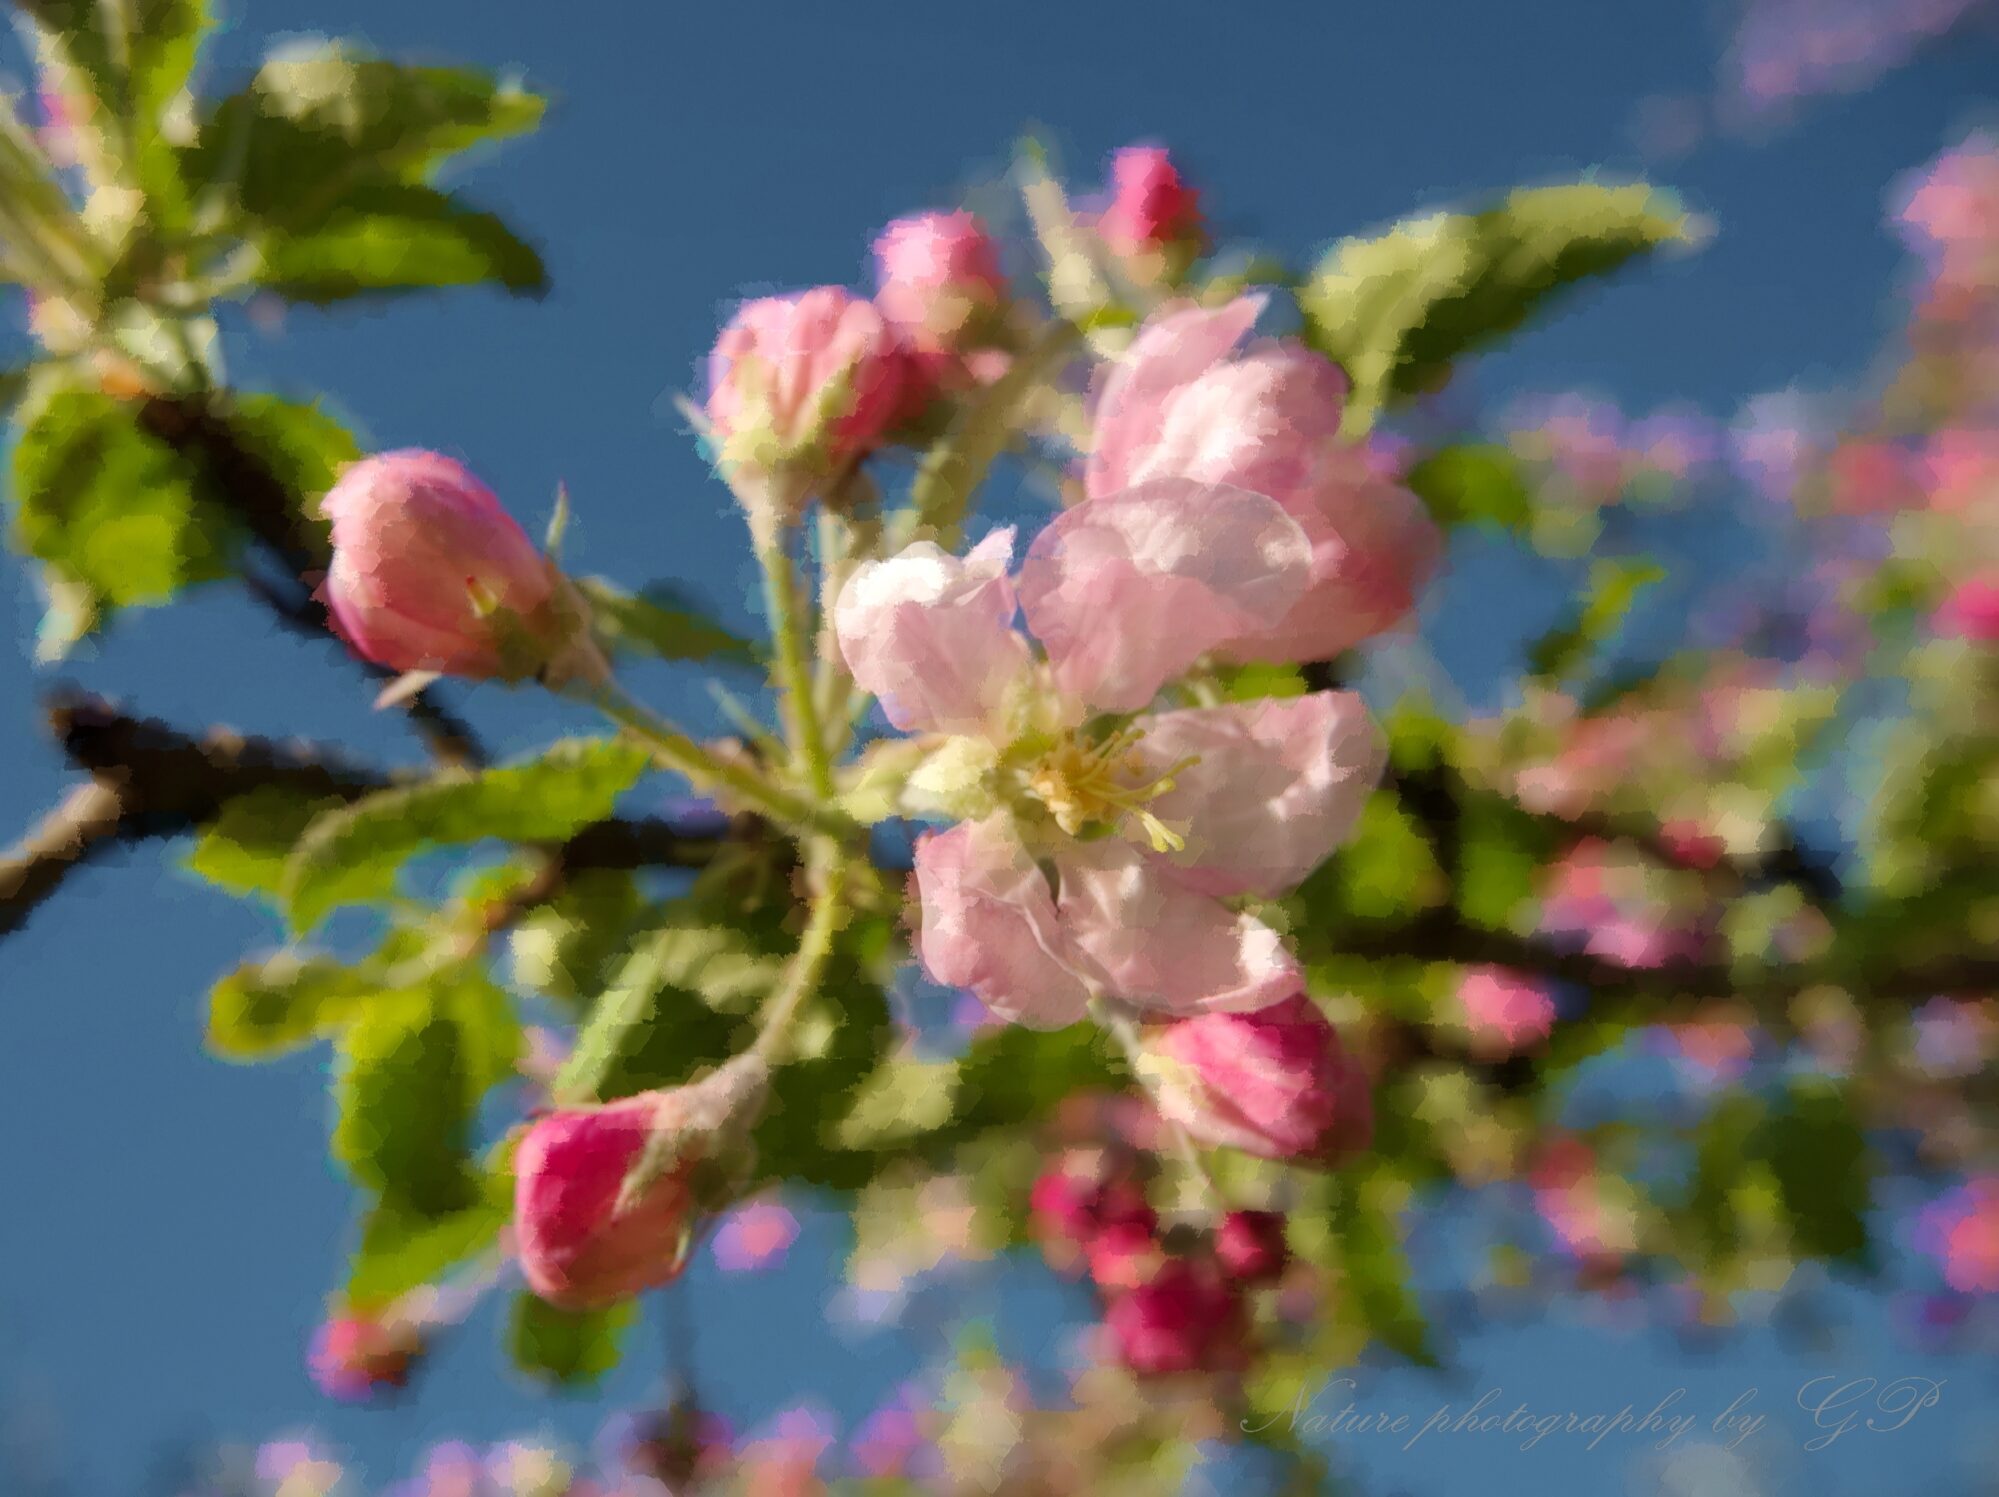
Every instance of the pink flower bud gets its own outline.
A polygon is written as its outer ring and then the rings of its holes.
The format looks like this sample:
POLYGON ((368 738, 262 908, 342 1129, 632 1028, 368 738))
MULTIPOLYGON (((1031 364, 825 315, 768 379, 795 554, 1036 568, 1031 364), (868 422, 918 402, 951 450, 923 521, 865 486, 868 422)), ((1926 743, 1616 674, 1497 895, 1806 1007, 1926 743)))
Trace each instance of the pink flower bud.
POLYGON ((1343 1052, 1336 1030, 1311 1000, 1301 994, 1254 1012, 1206 1014, 1164 1026, 1147 1037, 1145 1067, 1156 1084, 1159 1110, 1203 1142, 1266 1157, 1331 1165, 1367 1148, 1372 1138, 1372 1103, 1367 1077, 1343 1052))
POLYGON ((1218 1369, 1238 1364, 1243 1351, 1244 1321, 1241 1301, 1212 1264, 1172 1258, 1163 1263, 1148 1281, 1113 1298, 1104 1320, 1119 1359, 1136 1374, 1151 1375, 1218 1369))
POLYGON ((1085 1263, 1097 1278, 1100 1264, 1116 1278, 1112 1260, 1126 1257, 1154 1240, 1159 1220, 1138 1181, 1122 1171, 1127 1165, 1104 1155, 1081 1151, 1072 1153, 1037 1179, 1030 1194, 1030 1219, 1051 1264, 1059 1270, 1070 1271, 1085 1263))
POLYGON ((981 318, 996 308, 1006 292, 994 245, 980 220, 969 211, 921 213, 890 222, 873 244, 878 288, 874 304, 914 348, 928 352, 958 352, 981 318))
POLYGON ((1935 612, 1931 623, 1939 634, 1985 644, 1999 641, 1999 573, 1989 576, 1969 579, 1959 584, 1935 612))
POLYGON ((691 1224, 701 1204, 703 1165, 743 1152, 747 1128, 761 1104, 767 1073, 760 1062, 744 1056, 695 1083, 596 1106, 559 1110, 534 1123, 516 1152, 515 1231, 519 1258, 529 1285, 540 1297, 568 1308, 603 1306, 674 1279, 684 1266, 691 1224))
POLYGON ((423 1351, 421 1338, 414 1328, 363 1315, 343 1315, 328 1320, 316 1330, 308 1355, 308 1372, 325 1395, 346 1402, 363 1402, 385 1389, 405 1386, 412 1366, 423 1351))
POLYGON ((1105 1225, 1087 1244, 1085 1254, 1091 1279, 1100 1289, 1109 1292, 1136 1288, 1152 1276, 1164 1256, 1154 1224, 1132 1220, 1105 1225))
POLYGON ((1202 223, 1197 204, 1198 194, 1183 182, 1167 151, 1161 147, 1133 146, 1120 149, 1113 155, 1111 169, 1111 201, 1099 220, 1098 229, 1106 244, 1119 255, 1133 255, 1183 246, 1198 246, 1202 237, 1202 223))
POLYGON ((719 337, 709 359, 706 414, 720 448, 718 458, 727 476, 759 476, 786 469, 823 473, 839 470, 878 445, 903 408, 906 356, 897 335, 874 305, 829 285, 788 297, 765 298, 745 303, 719 337))
POLYGON ((360 656, 396 671, 433 671, 465 677, 519 679, 545 667, 576 633, 576 620, 562 602, 559 575, 490 491, 460 464, 437 453, 409 450, 380 454, 351 465, 322 500, 321 511, 331 521, 333 556, 323 592, 334 626, 360 656))
POLYGON ((1283 1213, 1268 1211, 1234 1211, 1225 1215, 1216 1230, 1214 1240, 1215 1258, 1226 1276, 1233 1282, 1249 1285, 1271 1282, 1281 1276, 1289 1260, 1283 1213))

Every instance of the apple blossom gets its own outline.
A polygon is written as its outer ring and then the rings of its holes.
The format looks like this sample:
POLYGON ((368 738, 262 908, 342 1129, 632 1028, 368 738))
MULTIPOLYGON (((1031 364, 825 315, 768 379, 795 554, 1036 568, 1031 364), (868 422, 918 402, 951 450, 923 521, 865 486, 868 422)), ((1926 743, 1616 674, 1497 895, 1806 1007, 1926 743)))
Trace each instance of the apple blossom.
POLYGON ((1212 1263, 1182 1258, 1166 1259, 1146 1281, 1112 1298, 1104 1322, 1120 1360, 1136 1374, 1153 1375, 1217 1369, 1237 1364, 1243 1352, 1245 1328, 1242 1301, 1212 1263))
POLYGON ((1553 1001, 1543 985, 1523 975, 1492 967, 1467 969, 1459 984, 1459 998, 1471 1030, 1479 1039, 1508 1051, 1517 1051, 1547 1038, 1556 1015, 1553 1001))
POLYGON ((1441 555, 1441 538, 1420 501, 1398 482, 1385 447, 1338 441, 1347 380, 1334 365, 1297 343, 1268 339, 1235 353, 1263 310, 1263 298, 1245 295, 1219 308, 1178 305, 1153 316, 1109 375, 1097 403, 1084 491, 1093 503, 1169 478, 1246 490, 1274 499, 1301 526, 1311 549, 1308 585, 1283 617, 1225 643, 1230 658, 1289 661, 1326 659, 1397 624, 1408 614, 1441 555))
POLYGON ((308 1355, 308 1369, 315 1383, 330 1397, 347 1402, 360 1402, 376 1395, 384 1389, 404 1387, 413 1364, 424 1351, 420 1334, 412 1327, 390 1319, 351 1312, 328 1319, 315 1332, 308 1355))
POLYGON ((1271 1158, 1331 1165, 1368 1147, 1373 1135, 1373 1112, 1368 1078, 1343 1050, 1336 1030, 1312 1001, 1296 990, 1286 1001, 1249 1013, 1209 1013, 1163 1025, 1144 1037, 1140 1069, 1150 1080, 1160 1112, 1201 1142, 1271 1158))
POLYGON ((320 503, 330 523, 333 555, 322 592, 333 626, 359 655, 390 670, 434 672, 472 678, 520 679, 539 673, 584 670, 595 651, 583 641, 581 608, 559 574, 487 487, 456 461, 432 451, 402 450, 374 455, 348 467, 320 503))
POLYGON ((1178 254, 1190 260, 1204 239, 1197 192, 1184 183, 1168 152, 1160 146, 1129 146, 1114 152, 1111 163, 1110 201, 1098 220, 1098 231, 1108 248, 1127 258, 1178 254))
POLYGON ((1001 303, 1006 287, 993 242, 978 217, 963 210, 952 212, 927 212, 895 220, 876 238, 873 248, 877 279, 876 307, 914 349, 928 353, 952 353, 961 349, 968 334, 1001 303))
POLYGON ((1282 1275, 1288 1261, 1284 1215, 1279 1211, 1240 1210, 1227 1213, 1215 1228, 1214 1249, 1217 1262, 1230 1280, 1238 1284, 1253 1285, 1274 1281, 1282 1275))
POLYGON ((996 1014, 1037 1027, 1060 1027, 1081 1017, 1093 992, 1169 1014, 1262 1007, 1296 988, 1298 966, 1269 925, 1219 903, 1223 896, 1288 892, 1349 833, 1382 765, 1380 743, 1357 696, 1337 692, 1219 707, 1143 712, 1164 685, 1217 645, 1283 617, 1297 597, 1309 565, 1303 534, 1272 500, 1238 490, 1165 479, 1065 512, 1033 541, 1016 585, 1006 575, 1012 532, 997 533, 961 560, 925 543, 856 570, 834 607, 836 639, 851 673, 904 731, 947 735, 911 781, 913 793, 934 793, 960 824, 920 840, 915 861, 922 920, 917 952, 933 980, 974 991, 996 1014), (1011 623, 1017 603, 1047 656, 1038 662, 1011 623))

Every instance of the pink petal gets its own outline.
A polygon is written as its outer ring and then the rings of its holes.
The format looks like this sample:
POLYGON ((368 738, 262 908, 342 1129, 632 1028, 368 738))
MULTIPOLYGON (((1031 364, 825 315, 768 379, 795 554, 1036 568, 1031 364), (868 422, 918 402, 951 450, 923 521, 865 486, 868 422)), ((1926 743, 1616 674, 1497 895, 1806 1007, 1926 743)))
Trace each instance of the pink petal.
POLYGON ((1176 881, 1166 865, 1120 840, 1073 844, 1058 855, 1061 921, 1070 938, 1104 971, 1110 994, 1138 1006, 1180 1015, 1255 1010, 1296 992, 1302 979, 1295 959, 1272 928, 1176 881))
POLYGON ((1095 412, 1094 449, 1086 471, 1086 491, 1091 498, 1102 498, 1132 486, 1135 459, 1159 438, 1170 398, 1180 388, 1223 360, 1253 327, 1266 302, 1261 295, 1245 295, 1218 309, 1184 306, 1157 313, 1148 321, 1104 384, 1095 412))
POLYGON ((922 838, 915 852, 915 870, 922 915, 917 953, 933 981, 970 990, 998 1016, 1037 1029, 1061 1028, 1084 1017, 1090 993, 1079 970, 1089 964, 1061 929, 1049 884, 1002 817, 993 817, 922 838))
POLYGON ((1044 529, 1031 545, 1019 579, 1019 597, 1030 628, 1046 648, 1057 684, 1066 695, 1107 711, 1135 711, 1202 655, 1236 638, 1274 626, 1301 596, 1311 565, 1305 532, 1273 501, 1259 495, 1180 480, 1161 480, 1070 509, 1044 529))
POLYGON ((1349 836, 1385 765, 1385 746, 1361 699, 1353 693, 1318 692, 1295 698, 1162 713, 1146 717, 1138 751, 1150 774, 1162 774, 1187 757, 1199 755, 1198 763, 1173 773, 1174 788, 1152 802, 1150 809, 1185 838, 1186 848, 1171 855, 1185 884, 1214 896, 1281 894, 1297 886, 1349 836))
POLYGON ((1018 606, 1007 574, 1013 538, 1011 529, 994 533, 961 560, 924 541, 892 557, 860 566, 844 587, 835 607, 835 630, 841 653, 856 682, 879 699, 888 719, 901 730, 975 733, 994 715, 1031 664, 1026 642, 1010 624, 1018 606))

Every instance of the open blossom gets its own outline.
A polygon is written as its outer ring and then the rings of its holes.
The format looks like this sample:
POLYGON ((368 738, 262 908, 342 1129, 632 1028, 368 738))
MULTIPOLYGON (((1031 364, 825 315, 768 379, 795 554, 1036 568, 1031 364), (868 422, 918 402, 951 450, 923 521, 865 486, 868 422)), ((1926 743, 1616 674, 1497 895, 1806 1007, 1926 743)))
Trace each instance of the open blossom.
POLYGON ((323 590, 334 627, 362 657, 397 671, 433 671, 462 677, 515 679, 545 668, 574 642, 578 627, 574 605, 554 568, 488 488, 459 463, 435 452, 407 450, 379 454, 349 466, 322 501, 321 511, 331 523, 333 555, 323 590))
POLYGON ((731 1136, 752 1118, 766 1076, 759 1061, 746 1055, 693 1083, 600 1105, 557 1110, 539 1119, 517 1148, 514 1224, 519 1261, 531 1289, 549 1302, 570 1308, 600 1307, 675 1278, 684 1266, 689 1230, 699 1205, 697 1171, 731 1149, 731 1136), (657 1171, 634 1178, 649 1149, 663 1143, 672 1145, 657 1171))
POLYGON ((787 467, 818 473, 837 470, 873 449, 903 410, 906 357, 897 334, 874 304, 828 285, 791 296, 756 299, 743 305, 720 335, 709 357, 706 415, 719 445, 718 459, 728 477, 759 477, 787 467))
POLYGON ((1007 574, 1013 535, 1001 531, 959 560, 926 543, 857 570, 835 605, 836 638, 851 673, 899 729, 949 735, 913 781, 926 781, 933 765, 957 766, 948 809, 961 823, 920 840, 914 861, 922 914, 918 953, 933 980, 973 991, 998 1015, 1037 1027, 1061 1027, 1082 1017, 1092 991, 1168 1014, 1261 1007, 1296 989, 1298 965, 1268 924, 1223 905, 1224 896, 1281 894, 1297 884, 1348 834, 1382 766, 1381 745, 1357 696, 1337 692, 1219 707, 1143 712, 1163 686, 1220 643, 1281 618, 1302 589, 1309 562, 1303 535, 1270 499, 1170 479, 1065 512, 1033 541, 1016 587, 1007 574), (1017 605, 1047 655, 1039 661, 1011 622, 1017 605))
POLYGON ((1373 1138, 1372 1100, 1367 1076, 1344 1052, 1336 1030, 1311 999, 1296 991, 1284 1001, 1256 1012, 1207 1014, 1165 1025, 1145 1037, 1143 1067, 1153 1082, 1160 1112, 1203 1142, 1266 1157, 1331 1165, 1366 1148, 1373 1138))
POLYGON ((1296 342, 1265 340, 1235 352, 1262 312, 1263 298, 1247 295, 1215 309, 1183 305, 1158 314, 1145 326, 1104 384, 1094 417, 1093 448, 1085 475, 1086 494, 1095 503, 1167 478, 1233 487, 1272 498, 1300 525, 1311 551, 1308 584, 1281 618, 1226 643, 1231 658, 1289 661, 1327 659, 1399 623, 1410 611, 1441 556, 1441 538, 1419 499, 1398 482, 1385 449, 1337 440, 1347 383, 1337 367, 1296 342))

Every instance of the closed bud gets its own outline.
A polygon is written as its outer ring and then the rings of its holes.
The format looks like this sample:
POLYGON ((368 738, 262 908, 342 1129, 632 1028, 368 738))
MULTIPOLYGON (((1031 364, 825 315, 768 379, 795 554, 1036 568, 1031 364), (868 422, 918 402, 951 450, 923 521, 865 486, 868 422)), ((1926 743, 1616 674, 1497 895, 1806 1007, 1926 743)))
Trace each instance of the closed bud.
POLYGON ((709 358, 706 415, 724 476, 747 498, 789 487, 780 480, 831 478, 878 445, 903 410, 907 356, 894 329, 874 305, 830 285, 792 296, 758 299, 744 304, 721 334, 709 358))
POLYGON ((541 676, 552 681, 602 671, 580 600, 489 489, 456 461, 433 452, 410 450, 378 454, 350 466, 323 499, 320 510, 331 523, 333 556, 322 592, 334 627, 358 654, 391 670, 510 680, 541 676))
POLYGON ((1271 1282, 1281 1276, 1289 1260, 1283 1213, 1271 1211, 1241 1210, 1227 1213, 1215 1229, 1214 1251, 1217 1262, 1228 1279, 1238 1284, 1253 1285, 1271 1282))
POLYGON ((361 1402, 406 1384, 412 1367, 423 1351, 422 1339, 415 1327, 390 1319, 354 1313, 332 1317, 316 1330, 308 1355, 308 1372, 325 1395, 346 1402, 361 1402))
POLYGON ((597 1308, 674 1279, 684 1267, 693 1223, 725 1195, 730 1175, 748 1153, 748 1135, 765 1097, 768 1073, 760 1058, 743 1055, 695 1083, 594 1106, 562 1109, 540 1119, 527 1131, 516 1153, 515 1231, 519 1260, 531 1289, 549 1302, 569 1308, 597 1308))
POLYGON ((1255 1012, 1206 1014, 1160 1027, 1146 1038, 1141 1068, 1153 1085, 1159 1110, 1202 1142, 1269 1158, 1331 1166, 1366 1148, 1372 1140, 1372 1104, 1367 1077, 1342 1049, 1337 1032, 1313 1002, 1301 994, 1255 1012))
POLYGON ((1106 246, 1123 260, 1140 281, 1178 280, 1205 246, 1197 192, 1185 184, 1167 151, 1163 147, 1133 146, 1117 150, 1111 161, 1111 201, 1098 220, 1098 231, 1106 246))
POLYGON ((1142 1284, 1114 1297, 1104 1319, 1120 1362, 1141 1376, 1223 1369, 1240 1365, 1246 1348, 1242 1300, 1221 1278, 1214 1264, 1186 1259, 1168 1259, 1142 1284))
POLYGON ((900 333, 912 354, 917 386, 966 386, 974 378, 962 355, 989 339, 1007 291, 994 245, 980 220, 969 211, 921 213, 891 222, 873 244, 877 281, 876 307, 900 333))

